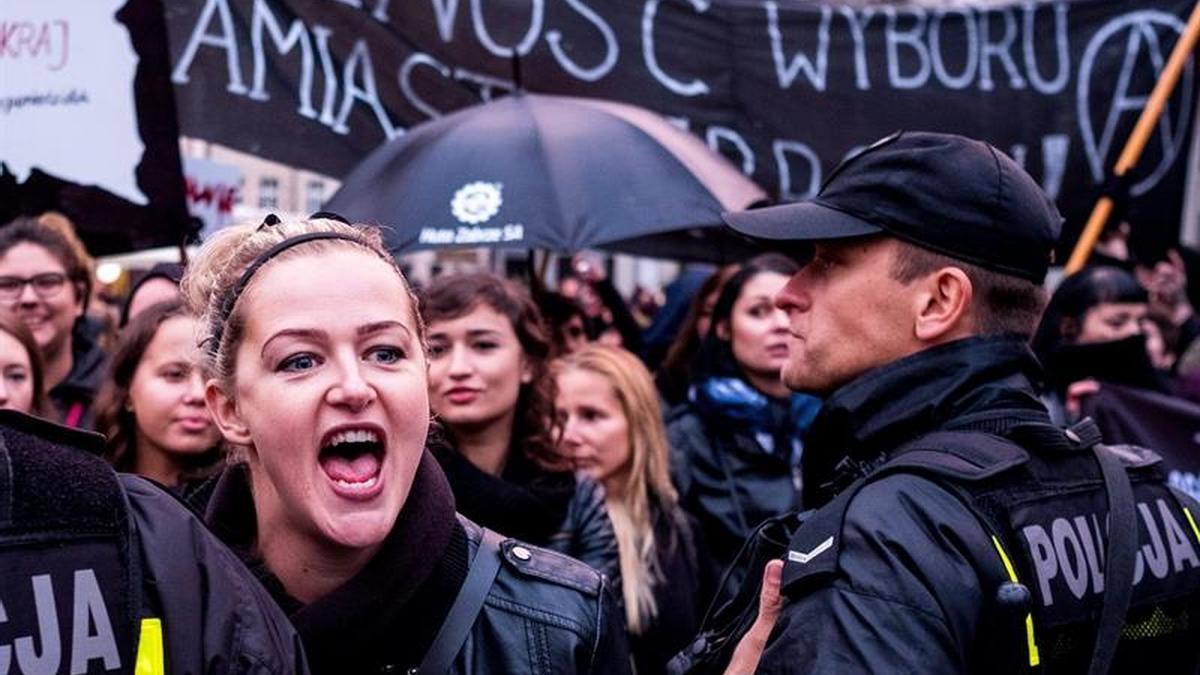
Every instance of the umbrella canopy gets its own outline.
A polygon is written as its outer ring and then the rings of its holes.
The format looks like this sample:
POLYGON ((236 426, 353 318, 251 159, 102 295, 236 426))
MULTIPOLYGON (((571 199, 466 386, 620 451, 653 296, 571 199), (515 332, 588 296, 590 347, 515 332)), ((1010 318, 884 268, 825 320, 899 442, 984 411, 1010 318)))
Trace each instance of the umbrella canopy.
POLYGON ((374 151, 347 178, 326 207, 357 221, 384 224, 389 247, 396 252, 436 248, 475 246, 541 249, 563 253, 598 248, 669 258, 723 260, 742 253, 720 223, 720 212, 741 209, 766 198, 766 194, 720 155, 655 113, 630 105, 598 100, 519 93, 509 97, 471 107, 418 126, 374 151))

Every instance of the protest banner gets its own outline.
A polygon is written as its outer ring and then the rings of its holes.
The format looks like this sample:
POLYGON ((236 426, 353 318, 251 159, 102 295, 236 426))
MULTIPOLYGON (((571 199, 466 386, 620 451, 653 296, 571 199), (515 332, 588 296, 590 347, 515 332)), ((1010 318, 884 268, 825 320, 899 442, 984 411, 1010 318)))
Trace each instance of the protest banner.
MULTIPOLYGON (((652 108, 700 136, 782 201, 811 197, 838 161, 865 143, 901 127, 961 133, 990 141, 1020 161, 1057 201, 1068 220, 1066 243, 1072 242, 1181 31, 1192 4, 1184 0, 1074 0, 927 8, 910 5, 828 5, 772 0, 645 0, 635 3, 598 3, 587 0, 424 0, 402 4, 385 0, 184 0, 167 7, 173 55, 172 67, 183 132, 335 176, 343 176, 372 149, 426 119, 511 91, 511 54, 519 54, 525 87, 531 91, 616 99, 652 108)), ((1189 62, 1134 176, 1132 187, 1138 234, 1157 248, 1176 242, 1194 100, 1194 62, 1189 62)))
POLYGON ((174 104, 166 67, 167 52, 160 0, 7 0, 0 8, 0 158, 6 168, 0 205, 0 222, 17 215, 57 209, 70 217, 94 254, 181 243, 187 224, 174 104))
POLYGON ((1084 398, 1081 403, 1082 414, 1096 420, 1105 436, 1105 442, 1138 445, 1151 449, 1162 457, 1164 470, 1171 485, 1190 494, 1193 498, 1200 499, 1200 405, 1188 400, 1149 390, 1103 383, 1097 393, 1084 398))

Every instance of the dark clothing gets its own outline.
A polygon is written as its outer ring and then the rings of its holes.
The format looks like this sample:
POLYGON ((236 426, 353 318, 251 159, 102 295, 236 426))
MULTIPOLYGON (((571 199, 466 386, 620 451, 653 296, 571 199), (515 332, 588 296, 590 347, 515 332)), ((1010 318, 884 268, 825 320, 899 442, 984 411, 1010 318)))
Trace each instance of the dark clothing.
MULTIPOLYGON (((454 499, 449 486, 432 455, 424 455, 404 507, 378 553, 358 574, 329 594, 305 606, 289 594, 254 552, 255 530, 254 506, 244 465, 229 468, 218 482, 206 513, 211 528, 234 547, 290 616, 302 638, 314 673, 401 673, 419 665, 448 613, 482 537, 480 528, 454 512, 454 499)), ((596 572, 563 556, 529 547, 526 561, 511 554, 517 543, 509 539, 502 546, 506 558, 452 670, 462 673, 557 672, 625 672, 628 668, 627 650, 608 585, 596 572)))
MULTIPOLYGON (((761 420, 736 415, 715 405, 707 405, 703 397, 693 395, 692 400, 668 414, 666 430, 672 453, 672 479, 679 493, 681 506, 699 520, 716 572, 723 572, 735 558, 744 540, 761 521, 796 509, 800 503, 801 484, 798 462, 800 454, 799 436, 807 422, 795 419, 790 401, 770 399, 761 420)), ((748 571, 734 570, 729 582, 735 587, 748 571)))
POLYGON ((65 379, 48 390, 47 397, 59 414, 57 420, 69 426, 91 430, 93 421, 92 405, 97 393, 105 380, 107 369, 107 355, 99 345, 91 331, 77 326, 72 335, 72 367, 65 379))
POLYGON ((639 635, 630 635, 631 650, 638 675, 662 673, 671 657, 690 642, 699 627, 715 584, 700 539, 698 522, 676 505, 665 506, 657 500, 652 503, 652 515, 656 546, 656 572, 659 582, 654 585, 653 592, 657 613, 648 627, 639 635))
POLYGON ((1084 397, 1081 401, 1082 416, 1093 419, 1103 434, 1106 442, 1137 445, 1154 449, 1162 456, 1170 484, 1196 499, 1200 499, 1200 404, 1145 389, 1125 387, 1106 383, 1095 394, 1084 397))
POLYGON ((617 543, 605 506, 603 490, 594 480, 571 472, 549 471, 540 467, 518 450, 513 450, 501 477, 496 477, 480 469, 446 443, 430 443, 433 453, 450 483, 459 512, 483 526, 505 535, 559 552, 581 561, 607 576, 614 589, 619 589, 620 570, 617 543))
POLYGON ((1145 336, 1139 334, 1120 340, 1091 343, 1064 345, 1045 357, 1046 385, 1050 390, 1062 395, 1072 383, 1090 378, 1121 385, 1165 393, 1170 393, 1169 379, 1153 367, 1146 349, 1145 336))
MULTIPOLYGON (((0 579, 6 636, 35 635, 41 656, 59 653, 59 666, 44 660, 39 664, 50 672, 123 672, 171 673, 308 673, 297 634, 263 588, 226 548, 178 500, 140 477, 116 474, 100 457, 103 439, 4 410, 0 415, 0 579), (42 633, 43 614, 54 609, 34 597, 40 582, 58 599, 58 634, 42 633), (163 655, 157 657, 152 649, 155 621, 161 630, 163 655), (80 608, 89 612, 78 626, 80 608), (87 640, 74 640, 86 630, 87 640)), ((13 664, 18 672, 35 672, 27 654, 18 646, 13 664)))
POLYGON ((605 322, 602 317, 593 317, 589 319, 592 339, 597 339, 599 335, 609 328, 613 328, 621 335, 623 348, 634 354, 640 354, 642 347, 642 331, 624 298, 608 278, 592 282, 592 287, 603 304, 609 311, 611 315, 611 323, 605 322))
MULTIPOLYGON (((1094 460, 1074 459, 1070 474, 1047 471, 1053 458, 1021 435, 1032 428, 1055 431, 1032 389, 1038 366, 1024 341, 1016 338, 970 338, 930 349, 866 373, 831 395, 812 429, 804 464, 808 503, 817 508, 793 538, 783 574, 786 603, 760 663, 761 672, 847 673, 852 672, 1012 672, 1030 660, 1021 612, 1000 623, 994 599, 998 588, 1013 577, 1000 553, 1000 538, 1034 598, 1032 624, 1042 637, 1043 660, 1049 672, 1080 672, 1054 669, 1063 650, 1090 650, 1095 629, 1064 648, 1062 624, 1048 624, 1060 609, 1098 601, 1086 579, 1082 589, 1073 586, 1084 562, 1077 549, 1073 569, 1052 580, 1042 565, 1035 584, 1029 550, 1021 542, 1031 536, 1028 528, 1002 531, 985 527, 979 506, 945 484, 912 472, 885 473, 889 462, 909 450, 903 447, 936 431, 968 431, 983 449, 986 439, 998 437, 1015 459, 995 467, 970 465, 981 472, 974 490, 997 489, 997 499, 1024 493, 1029 516, 1035 510, 1058 525, 1091 521, 1085 514, 1073 520, 1084 489, 1088 508, 1105 505, 1094 460), (835 508, 845 508, 829 539, 816 544, 804 542, 835 508), (884 477, 857 482, 878 470, 884 477), (844 489, 852 500, 835 499, 844 489), (1057 592, 1053 609, 1049 588, 1057 592)), ((1135 588, 1133 606, 1145 605, 1149 581, 1135 588)), ((1180 541, 1180 550, 1195 551, 1192 542, 1180 541)), ((1005 513, 998 508, 987 515, 998 519, 1005 513)), ((1181 655, 1163 652, 1163 660, 1181 655)))

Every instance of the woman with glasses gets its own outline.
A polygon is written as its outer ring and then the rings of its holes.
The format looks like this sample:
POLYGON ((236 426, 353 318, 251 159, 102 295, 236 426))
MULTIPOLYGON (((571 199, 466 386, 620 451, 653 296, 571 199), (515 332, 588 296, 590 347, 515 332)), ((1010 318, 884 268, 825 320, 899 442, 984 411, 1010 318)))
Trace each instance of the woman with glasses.
POLYGON ((68 426, 90 428, 92 403, 105 374, 106 354, 84 329, 83 319, 91 289, 91 281, 88 266, 64 235, 30 218, 21 218, 0 229, 0 306, 12 317, 23 322, 33 335, 42 359, 48 398, 54 409, 49 415, 68 426))

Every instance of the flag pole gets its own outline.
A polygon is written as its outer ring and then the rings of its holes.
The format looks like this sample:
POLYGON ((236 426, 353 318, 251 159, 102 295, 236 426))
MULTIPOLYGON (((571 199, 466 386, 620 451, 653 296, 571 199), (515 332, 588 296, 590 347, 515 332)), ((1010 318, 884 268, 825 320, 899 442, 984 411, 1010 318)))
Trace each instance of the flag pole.
MULTIPOLYGON (((1113 169, 1113 177, 1121 178, 1135 167, 1161 116, 1200 37, 1200 3, 1198 1, 1179 40, 1176 44, 1162 73, 1126 144, 1113 169)), ((1103 195, 1097 202, 1066 265, 1065 272, 1069 275, 1081 269, 1086 263, 1113 211, 1114 201, 1111 195, 1103 195)))

